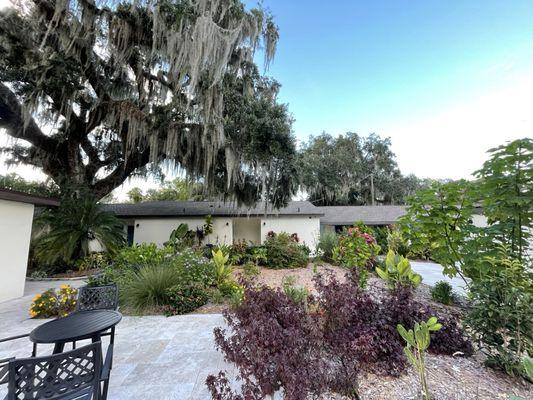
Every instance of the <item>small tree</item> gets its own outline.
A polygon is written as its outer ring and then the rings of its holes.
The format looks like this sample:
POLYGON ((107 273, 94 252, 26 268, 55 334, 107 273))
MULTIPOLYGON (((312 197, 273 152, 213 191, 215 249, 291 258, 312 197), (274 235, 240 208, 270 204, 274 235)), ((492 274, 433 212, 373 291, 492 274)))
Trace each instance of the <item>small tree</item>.
POLYGON ((476 263, 478 244, 475 239, 478 231, 472 222, 476 198, 473 184, 463 180, 455 182, 445 183, 433 182, 429 188, 418 191, 416 195, 409 198, 407 213, 399 220, 403 232, 414 252, 419 252, 429 248, 433 259, 442 265, 444 274, 452 277, 458 275, 467 283, 466 277, 470 277, 476 270, 472 267, 476 263))
POLYGON ((508 245, 511 253, 521 261, 527 260, 527 252, 533 226, 533 139, 525 138, 489 150, 490 158, 484 163, 482 168, 475 173, 479 180, 480 197, 482 201, 484 215, 487 217, 493 237, 500 243, 508 245))

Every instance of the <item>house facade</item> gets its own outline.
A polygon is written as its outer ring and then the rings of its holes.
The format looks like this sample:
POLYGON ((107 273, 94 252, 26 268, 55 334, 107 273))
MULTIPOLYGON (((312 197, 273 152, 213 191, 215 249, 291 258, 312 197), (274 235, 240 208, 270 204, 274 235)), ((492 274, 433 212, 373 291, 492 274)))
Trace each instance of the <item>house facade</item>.
POLYGON ((27 269, 33 219, 35 206, 56 206, 60 203, 55 200, 0 188, 0 302, 23 296, 27 269))
POLYGON ((128 240, 129 244, 152 243, 161 245, 169 239, 170 233, 182 223, 188 224, 189 229, 194 230, 202 228, 208 215, 212 218, 212 233, 205 237, 204 243, 211 244, 224 244, 229 245, 242 240, 256 244, 262 244, 270 231, 277 232, 297 233, 300 241, 314 251, 320 235, 320 219, 324 214, 319 208, 306 201, 297 201, 291 202, 285 207, 277 210, 262 205, 252 208, 239 207, 235 204, 218 202, 166 201, 158 201, 133 204, 109 204, 104 206, 106 210, 111 212, 124 221, 128 232, 128 240))

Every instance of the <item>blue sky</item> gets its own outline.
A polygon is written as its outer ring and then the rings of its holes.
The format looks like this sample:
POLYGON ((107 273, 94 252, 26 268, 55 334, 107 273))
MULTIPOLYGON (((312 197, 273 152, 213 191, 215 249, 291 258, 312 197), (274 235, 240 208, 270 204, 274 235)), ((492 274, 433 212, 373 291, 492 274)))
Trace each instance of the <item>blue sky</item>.
POLYGON ((295 119, 294 130, 299 141, 322 131, 339 134, 349 130, 365 135, 372 132, 391 137, 402 170, 432 177, 466 177, 485 160, 484 152, 489 148, 514 138, 532 135, 533 121, 528 115, 533 106, 533 1, 366 1, 266 0, 262 3, 272 12, 280 29, 280 38, 277 55, 268 73, 283 84, 279 99, 287 104, 295 119), (447 165, 446 160, 451 154, 460 164, 447 165))

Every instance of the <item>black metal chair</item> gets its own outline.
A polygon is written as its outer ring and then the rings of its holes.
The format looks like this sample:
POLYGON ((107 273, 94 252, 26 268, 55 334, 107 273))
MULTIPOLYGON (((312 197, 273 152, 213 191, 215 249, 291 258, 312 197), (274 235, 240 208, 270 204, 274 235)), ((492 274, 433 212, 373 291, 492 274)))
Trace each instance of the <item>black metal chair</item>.
MULTIPOLYGON (((116 284, 110 284, 110 285, 91 287, 86 285, 78 289, 78 298, 76 304, 76 308, 74 312, 106 309, 107 310, 118 310, 119 292, 116 284)), ((115 328, 101 334, 101 336, 111 336, 111 345, 113 345, 115 328)), ((75 341, 72 348, 76 347, 75 341)))
POLYGON ((0 363, 0 371, 5 371, 7 366, 7 373, 0 373, 0 383, 8 383, 8 393, 5 400, 40 400, 44 399, 57 400, 100 400, 106 398, 107 390, 105 395, 101 395, 101 384, 107 385, 109 378, 109 369, 106 364, 102 365, 102 349, 100 341, 71 351, 48 356, 17 359, 10 359, 5 362, 3 369, 0 363))
MULTIPOLYGON (((119 309, 119 294, 117 284, 110 284, 110 285, 91 287, 86 285, 78 289, 78 297, 75 312, 106 309, 115 311, 119 309)), ((110 342, 107 349, 105 363, 104 373, 108 379, 104 380, 102 396, 103 400, 107 398, 109 376, 112 366, 114 346, 115 326, 109 330, 100 334, 100 336, 110 336, 110 342)), ((76 349, 76 342, 72 342, 73 349, 76 349)))
POLYGON ((76 305, 76 311, 81 311, 105 309, 110 310, 118 310, 118 287, 114 284, 110 285, 93 287, 85 286, 78 289, 78 297, 76 305))

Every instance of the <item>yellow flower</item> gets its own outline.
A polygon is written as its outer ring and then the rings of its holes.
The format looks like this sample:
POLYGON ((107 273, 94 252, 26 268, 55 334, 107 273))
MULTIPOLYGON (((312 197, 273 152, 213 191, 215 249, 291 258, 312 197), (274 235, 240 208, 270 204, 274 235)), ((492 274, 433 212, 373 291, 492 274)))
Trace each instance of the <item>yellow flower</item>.
POLYGON ((62 289, 68 290, 70 287, 70 285, 66 284, 64 284, 59 287, 62 289))

